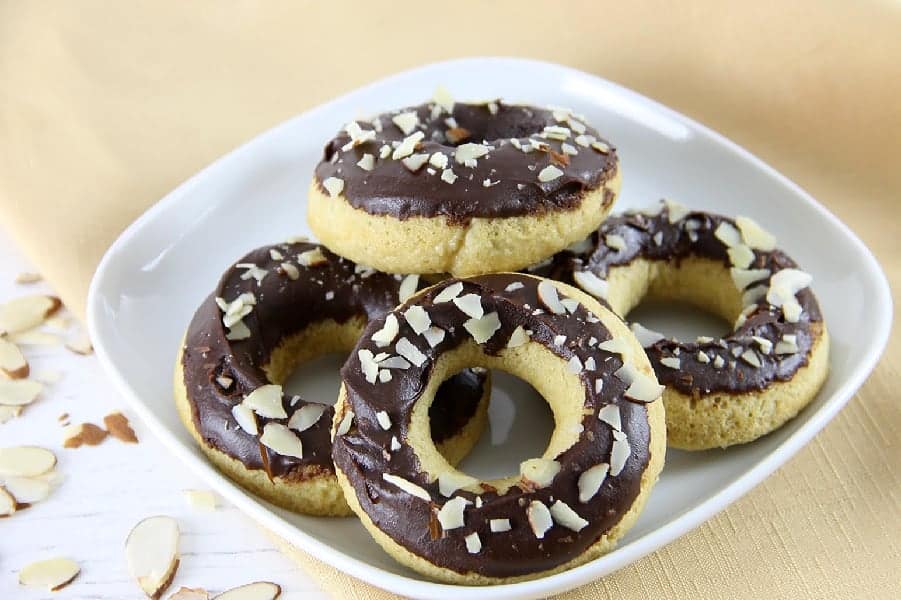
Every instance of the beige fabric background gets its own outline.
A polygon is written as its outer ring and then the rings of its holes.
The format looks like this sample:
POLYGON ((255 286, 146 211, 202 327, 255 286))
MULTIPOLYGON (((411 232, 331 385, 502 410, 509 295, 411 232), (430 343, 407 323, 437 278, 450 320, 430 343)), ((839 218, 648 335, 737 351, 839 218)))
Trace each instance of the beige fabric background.
MULTIPOLYGON (((607 2, 404 2, 379 8, 368 2, 40 2, 0 0, 0 221, 75 311, 82 312, 87 285, 101 253, 124 227, 154 201, 217 156, 281 120, 373 79, 425 62, 466 55, 520 55, 560 62, 613 79, 678 109, 737 140, 808 189, 860 234, 883 264, 896 291, 901 285, 901 246, 898 223, 901 188, 901 3, 887 1, 843 2, 607 2)), ((899 471, 901 344, 893 337, 885 358, 862 390, 832 424, 784 468, 715 519, 658 552, 569 596, 600 598, 901 598, 901 481, 899 471)), ((293 550, 297 561, 337 597, 380 598, 386 595, 293 550)))

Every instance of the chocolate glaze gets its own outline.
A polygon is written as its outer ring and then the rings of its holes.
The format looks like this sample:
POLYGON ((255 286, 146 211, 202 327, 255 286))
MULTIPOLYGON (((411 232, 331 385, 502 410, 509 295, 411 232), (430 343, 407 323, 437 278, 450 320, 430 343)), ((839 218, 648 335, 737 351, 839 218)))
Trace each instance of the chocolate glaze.
MULTIPOLYGON (((340 149, 352 139, 343 130, 325 146, 323 159, 316 168, 315 180, 319 185, 330 176, 344 180, 343 195, 352 206, 374 215, 389 215, 399 219, 445 216, 449 223, 466 224, 473 217, 512 217, 571 209, 579 206, 586 192, 601 187, 614 176, 618 168, 618 159, 614 147, 604 153, 575 141, 576 131, 565 141, 540 137, 546 126, 569 126, 555 117, 561 112, 523 105, 509 105, 498 102, 488 104, 455 103, 450 114, 430 103, 381 114, 371 122, 357 121, 364 130, 372 130, 377 120, 381 128, 374 140, 345 151, 340 149), (440 167, 429 173, 429 163, 413 173, 399 160, 379 157, 379 148, 402 140, 407 136, 391 121, 394 114, 416 111, 425 138, 417 145, 416 153, 443 153, 449 157, 448 166, 459 177, 452 185, 442 181, 440 167), (454 147, 464 143, 483 143, 495 147, 472 168, 454 161, 454 147), (528 145, 530 137, 547 144, 550 150, 524 152, 512 145, 511 138, 528 145), (452 143, 447 139, 448 126, 445 121, 449 116, 469 136, 452 143), (540 182, 537 174, 549 164, 563 170, 563 176, 548 182, 540 182), (356 164, 366 153, 375 156, 375 168, 368 172, 356 164), (577 155, 564 155, 562 148, 565 142, 578 151, 577 155), (491 181, 490 187, 483 186, 486 179, 491 181), (488 108, 496 105, 495 114, 488 108)), ((586 126, 585 134, 609 145, 593 128, 586 126)), ((613 200, 612 195, 604 196, 605 211, 613 200)))
POLYGON ((357 500, 378 528, 404 547, 434 564, 462 573, 472 572, 493 577, 509 577, 550 569, 580 555, 621 519, 639 494, 641 476, 650 462, 650 429, 646 406, 624 398, 625 384, 612 374, 623 365, 621 355, 597 349, 597 342, 612 338, 608 330, 580 304, 572 315, 532 314, 542 305, 537 296, 538 279, 518 274, 496 274, 443 282, 412 302, 426 309, 433 324, 447 331, 445 339, 433 349, 411 329, 401 314, 406 305, 395 310, 400 327, 399 336, 411 340, 428 359, 419 367, 393 371, 393 379, 387 383, 369 384, 362 373, 357 351, 394 352, 394 345, 379 349, 370 338, 383 325, 384 319, 372 320, 342 372, 350 409, 356 414, 349 433, 336 437, 333 448, 334 461, 355 488, 357 500), (549 487, 532 491, 516 485, 501 495, 486 486, 478 508, 473 494, 462 490, 453 494, 474 502, 465 509, 465 526, 443 532, 434 514, 447 499, 440 494, 437 481, 429 483, 407 438, 412 408, 421 397, 436 359, 471 337, 462 324, 468 319, 453 302, 433 303, 436 294, 457 280, 465 282, 462 294, 479 294, 485 313, 498 312, 501 326, 481 348, 490 356, 502 352, 517 325, 533 330, 532 338, 566 361, 577 355, 583 363, 592 356, 598 365, 595 371, 583 370, 580 376, 585 383, 583 431, 577 443, 556 457, 562 468, 549 487), (595 497, 583 505, 578 498, 578 477, 587 469, 601 462, 609 462, 613 440, 611 427, 598 419, 598 410, 609 403, 619 406, 623 429, 632 450, 619 476, 608 476, 595 497), (535 499, 548 506, 561 499, 590 523, 578 533, 555 523, 542 539, 537 539, 528 522, 526 507, 535 499), (429 491, 432 503, 415 497, 383 479, 383 472, 402 477, 429 491), (483 545, 477 554, 468 553, 463 537, 477 531, 483 545), (490 533, 489 519, 510 518, 511 532, 490 533), (376 412, 383 410, 389 414, 393 426, 387 432, 377 423, 376 412), (504 291, 513 281, 525 284, 516 291, 504 291), (401 449, 390 452, 391 440, 396 435, 401 449), (555 336, 568 336, 562 347, 554 344, 555 336), (604 381, 601 393, 594 391, 597 377, 604 381))
MULTIPOLYGON (((753 302, 754 310, 727 336, 706 342, 682 342, 672 339, 663 339, 645 348, 660 383, 694 397, 712 393, 741 393, 764 390, 776 381, 788 381, 807 363, 812 346, 822 333, 822 316, 816 299, 810 288, 805 288, 796 295, 803 312, 797 323, 786 322, 779 309, 769 305, 764 296, 753 302), (785 334, 797 336, 798 353, 778 355, 773 352, 764 354, 752 335, 768 340, 775 346, 785 334), (762 366, 757 367, 741 359, 741 353, 753 349, 762 366), (661 359, 674 356, 680 358, 680 369, 674 369, 662 364, 661 359), (715 369, 714 363, 717 356, 723 357, 724 367, 715 369), (702 350, 711 361, 703 364, 697 357, 702 350)), ((668 205, 664 204, 660 213, 631 211, 608 219, 589 238, 588 249, 580 252, 564 251, 555 256, 551 264, 542 265, 537 272, 572 284, 574 271, 590 270, 604 280, 611 268, 626 266, 637 258, 671 262, 675 266, 687 257, 698 256, 721 262, 726 270, 732 266, 725 245, 713 234, 723 221, 735 226, 735 221, 727 217, 694 210, 671 223, 668 205), (603 243, 608 234, 617 234, 626 241, 626 248, 614 249, 603 243)), ((754 260, 748 269, 769 269, 773 274, 785 268, 797 268, 796 263, 779 249, 769 252, 754 250, 754 260)), ((763 279, 751 284, 749 288, 769 282, 763 279)))
MULTIPOLYGON (((298 241, 259 248, 244 256, 237 264, 254 264, 267 272, 261 282, 242 277, 246 270, 233 265, 223 275, 216 289, 198 308, 187 332, 183 354, 184 380, 195 426, 206 444, 240 461, 249 469, 265 469, 270 476, 297 480, 321 473, 333 473, 330 434, 333 411, 332 398, 317 399, 330 405, 315 425, 298 434, 303 444, 303 459, 279 455, 259 443, 258 438, 242 430, 234 420, 231 409, 253 390, 269 382, 263 369, 282 340, 317 322, 330 319, 342 324, 357 316, 367 320, 382 316, 399 303, 398 293, 401 277, 359 267, 316 244, 298 241), (258 302, 243 320, 251 332, 250 338, 238 341, 228 340, 222 312, 215 301, 216 296, 231 301, 244 292, 253 292, 258 302), (307 267, 298 265, 298 254, 320 247, 326 260, 322 265, 307 267), (288 277, 281 263, 294 264, 300 277, 294 281, 288 277), (234 381, 226 390, 215 380, 222 375, 234 381)), ((437 443, 455 435, 475 412, 485 386, 485 375, 464 371, 448 381, 440 390, 432 423, 432 435, 437 443)), ((309 401, 285 396, 281 401, 289 417, 309 401)), ((288 421, 258 417, 259 431, 267 421, 288 421)))

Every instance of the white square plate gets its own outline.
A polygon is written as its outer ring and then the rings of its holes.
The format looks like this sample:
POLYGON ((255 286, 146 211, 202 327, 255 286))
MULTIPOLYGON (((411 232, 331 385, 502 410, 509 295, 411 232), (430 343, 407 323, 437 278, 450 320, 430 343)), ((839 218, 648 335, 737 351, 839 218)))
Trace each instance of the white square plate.
MULTIPOLYGON (((192 466, 216 490, 264 526, 300 548, 350 574, 393 592, 421 598, 482 598, 542 597, 578 586, 628 564, 699 525, 752 488, 806 444, 852 396, 877 362, 890 332, 891 299, 887 282, 873 256, 853 233, 800 188, 744 150, 710 130, 642 96, 594 76, 557 65, 523 60, 484 58, 445 62, 406 72, 365 87, 287 121, 221 158, 166 196, 127 229, 105 255, 91 285, 88 312, 90 331, 100 360, 139 415, 180 461, 192 466), (815 401, 787 426, 757 442, 725 451, 668 454, 666 468, 640 519, 614 552, 581 567, 535 581, 487 588, 464 588, 432 583, 401 567, 379 549, 354 519, 321 519, 290 514, 253 497, 219 474, 204 458, 180 424, 171 399, 171 374, 180 338, 198 303, 207 295, 226 266, 253 247, 309 231, 305 223, 305 194, 325 141, 353 117, 424 101, 439 83, 450 88, 459 99, 502 97, 509 101, 570 106, 582 114, 618 147, 624 169, 624 187, 616 209, 646 205, 665 195, 700 209, 751 216, 778 236, 781 246, 811 274, 832 335, 831 376, 815 401)), ((508 380, 498 392, 494 419, 503 419, 520 389, 508 380)), ((477 452, 480 472, 509 468, 484 448, 477 452)))

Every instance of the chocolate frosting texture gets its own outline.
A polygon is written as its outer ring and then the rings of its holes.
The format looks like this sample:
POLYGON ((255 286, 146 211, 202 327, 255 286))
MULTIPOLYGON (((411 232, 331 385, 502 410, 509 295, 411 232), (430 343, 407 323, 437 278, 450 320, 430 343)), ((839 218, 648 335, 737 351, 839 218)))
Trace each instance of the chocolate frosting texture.
MULTIPOLYGON (((769 304, 766 295, 770 275, 763 274, 744 289, 744 311, 731 332, 724 337, 686 342, 664 338, 645 348, 660 382, 696 398, 711 393, 742 393, 764 390, 775 382, 791 380, 799 369, 807 364, 812 346, 822 333, 822 317, 816 298, 808 286, 795 295, 802 310, 797 322, 788 322, 780 309, 769 304), (786 335, 795 339, 796 350, 790 353, 778 353, 776 348, 786 335), (678 360, 678 369, 666 364, 674 365, 673 358, 678 360)), ((550 263, 538 267, 538 272, 566 282, 574 282, 574 272, 588 271, 605 280, 611 269, 627 266, 638 258, 671 263, 675 269, 683 259, 694 256, 721 262, 724 269, 733 268, 727 245, 715 234, 722 223, 736 228, 735 219, 704 212, 687 210, 673 203, 666 202, 648 211, 632 211, 607 219, 580 249, 558 253, 550 263), (619 236, 625 243, 621 247, 611 247, 607 242, 609 235, 619 236)), ((774 274, 785 269, 797 269, 796 263, 781 250, 764 251, 756 249, 747 270, 762 269, 774 274)))
MULTIPOLYGON (((616 150, 592 128, 584 124, 584 118, 564 109, 551 110, 523 105, 507 105, 499 101, 481 104, 455 103, 450 113, 434 102, 381 114, 370 122, 356 121, 364 132, 374 132, 374 138, 349 148, 354 142, 345 130, 326 144, 323 159, 316 168, 314 180, 320 184, 331 177, 343 180, 343 196, 354 207, 375 215, 389 215, 398 219, 445 216, 450 223, 464 224, 474 217, 491 218, 516 217, 578 207, 587 191, 600 188, 615 175, 618 165, 616 150), (462 144, 480 144, 487 153, 465 164, 454 159, 462 144), (424 133, 410 156, 394 158, 397 146, 416 132, 424 133), (415 113, 415 128, 403 131, 393 118, 415 113), (543 182, 539 176, 548 166, 561 170, 558 177, 543 182), (404 159, 421 154, 432 161, 405 164, 404 159), (366 155, 372 155, 372 167, 368 170, 359 165, 366 155)), ((604 195, 605 208, 613 201, 612 195, 604 195)))
MULTIPOLYGON (((188 329, 183 352, 184 382, 195 426, 206 444, 240 461, 249 469, 263 469, 272 477, 299 479, 320 473, 333 473, 330 434, 334 397, 315 399, 328 406, 313 426, 297 434, 302 441, 303 459, 280 455, 260 443, 258 436, 249 434, 238 426, 231 410, 250 392, 270 382, 263 370, 272 353, 285 338, 299 333, 312 324, 330 319, 340 324, 356 317, 368 320, 382 316, 398 304, 403 277, 381 273, 336 256, 320 245, 306 242, 292 242, 259 248, 249 253, 224 273, 216 289, 199 307, 188 329), (241 321, 250 332, 246 339, 233 339, 240 326, 225 327, 220 304, 227 304, 247 293, 254 295, 255 303, 241 321)), ((456 434, 475 413, 486 382, 484 376, 471 371, 464 371, 446 382, 439 392, 432 423, 434 439, 439 442, 456 434)), ((302 407, 312 403, 303 398, 284 396, 281 403, 289 418, 302 407)), ((269 421, 285 423, 287 419, 272 419, 256 416, 260 432, 269 421)))
POLYGON ((625 398, 626 384, 613 374, 624 365, 622 355, 599 349, 598 344, 612 338, 608 329, 580 303, 563 314, 551 314, 539 298, 537 278, 515 274, 494 274, 459 280, 446 280, 408 303, 425 309, 433 326, 445 332, 444 338, 433 347, 403 317, 407 304, 394 311, 400 326, 394 342, 387 347, 376 345, 371 336, 385 324, 385 319, 372 320, 342 372, 349 408, 356 415, 348 432, 336 435, 333 450, 335 462, 354 487, 359 504, 379 529, 411 552, 435 564, 462 573, 471 572, 493 577, 509 577, 550 569, 580 555, 621 519, 639 495, 642 475, 650 461, 650 428, 646 406, 625 398), (460 296, 477 294, 486 315, 497 313, 500 327, 480 346, 488 356, 501 353, 519 326, 530 330, 532 339, 566 362, 578 356, 584 388, 582 428, 576 443, 554 458, 561 468, 549 486, 537 488, 524 480, 502 493, 483 482, 479 495, 460 489, 451 495, 467 500, 462 527, 444 530, 436 516, 440 507, 450 500, 439 492, 439 484, 423 473, 415 449, 407 443, 411 411, 421 399, 437 358, 470 338, 461 309, 452 301, 436 302, 437 294, 462 281, 460 296), (421 365, 393 371, 390 381, 369 383, 359 353, 398 352, 403 337, 424 355, 421 365), (530 525, 528 511, 533 501, 550 508, 557 501, 563 502, 589 523, 577 531, 555 522, 540 540, 530 525), (627 444, 630 452, 617 473, 610 472, 596 494, 586 502, 579 501, 579 477, 588 469, 602 463, 617 464, 611 455, 614 443, 627 444), (431 501, 410 494, 384 478, 383 473, 402 478, 426 490, 431 501), (619 431, 599 418, 600 409, 612 405, 620 418, 619 431), (491 532, 491 519, 510 519, 510 531, 491 532), (465 538, 475 532, 480 540, 478 552, 469 551, 465 538), (378 413, 385 410, 392 424, 387 430, 379 420, 378 413))

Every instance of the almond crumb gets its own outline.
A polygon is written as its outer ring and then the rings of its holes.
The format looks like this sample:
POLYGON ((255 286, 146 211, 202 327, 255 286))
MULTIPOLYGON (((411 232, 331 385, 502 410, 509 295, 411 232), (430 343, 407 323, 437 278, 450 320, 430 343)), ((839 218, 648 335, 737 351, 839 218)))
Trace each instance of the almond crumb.
POLYGON ((138 439, 127 418, 121 413, 117 411, 106 415, 103 419, 106 429, 110 435, 123 442, 130 443, 138 443, 138 439))

